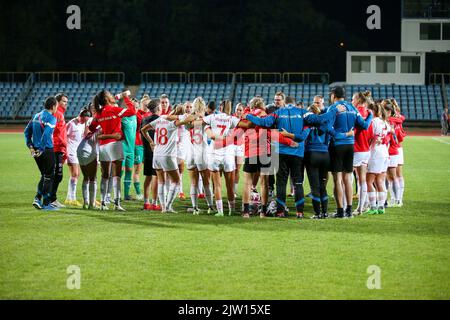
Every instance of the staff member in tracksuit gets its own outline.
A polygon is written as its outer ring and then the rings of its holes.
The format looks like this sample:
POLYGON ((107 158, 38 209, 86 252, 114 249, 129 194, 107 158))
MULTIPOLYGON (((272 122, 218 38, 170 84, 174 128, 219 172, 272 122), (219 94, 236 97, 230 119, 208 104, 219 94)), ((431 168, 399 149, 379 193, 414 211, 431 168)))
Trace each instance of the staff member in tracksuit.
POLYGON ((54 114, 57 123, 53 133, 53 140, 55 160, 54 177, 52 189, 51 194, 51 203, 54 207, 63 208, 66 206, 62 204, 57 200, 57 193, 59 185, 63 179, 63 165, 66 161, 67 157, 67 135, 66 124, 64 115, 66 111, 68 102, 68 97, 65 93, 60 93, 55 96, 58 104, 57 110, 54 114))
POLYGON ((250 114, 246 115, 246 119, 258 126, 263 127, 270 128, 275 125, 278 130, 293 133, 300 142, 297 148, 293 148, 279 144, 279 169, 277 173, 276 183, 277 189, 277 217, 285 217, 286 197, 286 187, 289 176, 292 178, 295 188, 295 197, 297 213, 297 218, 304 218, 304 192, 303 188, 304 176, 304 166, 303 162, 304 154, 304 124, 311 122, 319 125, 333 119, 338 111, 338 107, 329 112, 320 116, 312 114, 306 115, 307 111, 303 109, 298 108, 294 105, 289 105, 278 110, 264 118, 259 118, 250 114))
MULTIPOLYGON (((332 137, 336 137, 343 138, 350 135, 354 135, 353 131, 346 133, 336 133, 332 127, 325 123, 318 127, 305 127, 304 133, 303 137, 298 137, 285 131, 281 132, 283 136, 294 139, 298 143, 306 136, 305 145, 305 156, 304 160, 311 190, 311 196, 313 204, 314 214, 313 219, 324 219, 328 217, 328 196, 326 187, 330 163, 329 152, 329 144, 332 137)), ((318 115, 322 114, 320 107, 314 104, 309 107, 308 111, 318 115)))
MULTIPOLYGON (((338 218, 353 218, 352 212, 353 190, 352 180, 354 153, 354 145, 355 141, 354 136, 348 136, 344 138, 335 137, 330 146, 330 150, 331 170, 333 174, 335 191, 337 204, 337 214, 333 217, 338 218), (344 196, 346 197, 347 207, 344 214, 343 202, 344 196), (343 181, 345 186, 345 190, 343 190, 343 181)), ((350 103, 345 101, 345 89, 339 86, 332 89, 330 93, 331 102, 333 103, 328 109, 327 113, 333 113, 334 117, 330 124, 337 133, 342 133, 349 132, 357 126, 365 130, 369 128, 373 118, 373 114, 369 113, 368 119, 364 119, 355 107, 350 103), (338 114, 334 111, 339 108, 344 110, 338 114)))
POLYGON ((41 177, 38 185, 37 194, 33 203, 33 206, 37 209, 51 211, 58 210, 58 208, 51 206, 51 194, 54 176, 55 158, 54 152, 53 137, 52 138, 57 121, 54 115, 57 110, 57 101, 53 96, 46 99, 44 104, 45 110, 33 116, 32 120, 28 124, 24 132, 26 144, 36 162, 41 174, 41 177))

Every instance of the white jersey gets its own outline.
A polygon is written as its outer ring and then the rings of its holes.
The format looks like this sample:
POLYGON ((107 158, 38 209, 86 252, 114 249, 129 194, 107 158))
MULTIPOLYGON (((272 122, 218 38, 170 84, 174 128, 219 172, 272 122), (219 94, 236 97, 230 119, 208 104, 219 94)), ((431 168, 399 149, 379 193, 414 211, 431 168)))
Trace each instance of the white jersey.
POLYGON ((67 123, 66 129, 67 131, 67 148, 68 154, 72 154, 76 155, 77 153, 77 149, 79 145, 83 139, 86 127, 86 124, 80 124, 78 120, 78 119, 75 118, 67 123))
MULTIPOLYGON (((224 113, 219 114, 213 114, 208 116, 203 119, 204 123, 208 125, 216 136, 220 136, 225 137, 232 133, 232 130, 238 126, 240 119, 236 117, 228 115, 224 113)), ((235 150, 235 145, 231 145, 224 148, 218 149, 214 149, 214 153, 223 155, 226 154, 234 154, 235 150)))
POLYGON ((171 121, 169 121, 163 117, 161 117, 149 124, 155 129, 154 142, 156 146, 154 152, 154 156, 165 156, 176 157, 177 155, 178 131, 178 127, 171 121))
MULTIPOLYGON (((99 132, 97 132, 88 134, 87 136, 83 138, 79 145, 77 149, 77 154, 78 160, 80 165, 86 165, 90 163, 98 158, 99 150, 99 145, 98 138, 99 132)), ((86 125, 88 126, 92 123, 92 118, 88 120, 86 125)), ((100 129, 100 126, 96 129, 100 129)))
POLYGON ((369 159, 376 159, 389 158, 388 146, 387 144, 379 143, 380 141, 384 141, 391 129, 389 124, 380 118, 374 118, 372 124, 374 139, 371 145, 370 150, 371 154, 369 159))
MULTIPOLYGON (((178 145, 182 145, 184 146, 189 138, 189 132, 186 128, 185 125, 182 125, 178 127, 178 145)), ((186 114, 184 115, 177 116, 179 121, 184 121, 187 117, 188 115, 186 114)))
POLYGON ((190 129, 190 139, 193 146, 193 150, 192 148, 194 154, 206 154, 208 151, 208 139, 203 126, 194 126, 194 127, 190 129))

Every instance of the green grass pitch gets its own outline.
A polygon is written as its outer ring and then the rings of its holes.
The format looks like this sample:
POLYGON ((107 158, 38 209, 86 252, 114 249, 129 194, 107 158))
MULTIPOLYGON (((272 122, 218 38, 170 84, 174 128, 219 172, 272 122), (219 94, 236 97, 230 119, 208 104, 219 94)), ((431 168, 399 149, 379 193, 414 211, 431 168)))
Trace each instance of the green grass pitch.
MULTIPOLYGON (((129 211, 122 215, 77 209, 62 210, 56 213, 39 212, 31 206, 38 179, 38 172, 34 162, 29 156, 21 134, 0 135, 1 154, 0 159, 0 299, 295 299, 450 299, 450 139, 440 138, 410 137, 405 144, 405 177, 406 181, 405 208, 388 210, 385 216, 365 216, 351 220, 299 221, 293 218, 283 220, 254 218, 246 222, 240 217, 190 216, 184 209, 191 203, 177 201, 178 214, 166 216, 156 213, 142 213, 140 201, 123 204, 129 211), (67 268, 72 265, 79 266, 81 273, 81 290, 69 290, 66 285, 67 268), (381 290, 368 290, 367 283, 369 276, 368 267, 374 265, 380 268, 381 290)), ((66 168, 59 194, 61 200, 65 200, 68 173, 66 168)), ((310 215, 312 209, 309 201, 305 211, 310 215)), ((184 179, 186 192, 189 179, 184 179)))

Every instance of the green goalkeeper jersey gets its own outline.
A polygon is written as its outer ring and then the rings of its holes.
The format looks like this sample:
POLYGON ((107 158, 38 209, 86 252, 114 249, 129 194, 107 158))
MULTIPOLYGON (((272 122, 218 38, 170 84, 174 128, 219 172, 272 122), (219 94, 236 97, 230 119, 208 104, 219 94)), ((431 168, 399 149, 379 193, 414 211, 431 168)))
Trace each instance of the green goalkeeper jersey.
POLYGON ((123 143, 124 153, 134 153, 135 146, 136 140, 137 122, 137 118, 136 115, 131 117, 126 117, 122 119, 122 131, 124 135, 124 140, 122 141, 123 143))

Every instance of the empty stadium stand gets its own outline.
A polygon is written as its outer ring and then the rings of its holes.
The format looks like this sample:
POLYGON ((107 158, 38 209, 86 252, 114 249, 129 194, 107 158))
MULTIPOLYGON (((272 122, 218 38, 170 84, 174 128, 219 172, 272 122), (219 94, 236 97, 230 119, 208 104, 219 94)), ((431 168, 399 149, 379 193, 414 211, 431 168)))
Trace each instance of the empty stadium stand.
POLYGON ((309 105, 313 101, 314 96, 318 95, 327 96, 329 89, 329 85, 321 84, 284 84, 280 83, 276 84, 273 83, 257 84, 242 83, 244 84, 237 84, 236 95, 234 100, 235 104, 240 102, 245 103, 247 102, 255 96, 261 96, 267 104, 272 103, 275 95, 279 91, 283 92, 288 96, 294 97, 298 102, 302 101, 305 105, 309 105))
POLYGON ((24 83, 16 82, 0 82, 0 118, 11 118, 13 115, 13 107, 16 101, 19 97, 24 87, 24 83))
POLYGON ((348 85, 346 88, 349 100, 352 94, 356 92, 368 90, 372 92, 374 99, 378 99, 395 98, 402 110, 402 112, 408 120, 415 121, 419 120, 432 121, 439 121, 440 113, 443 107, 443 101, 440 86, 435 85, 423 86, 413 86, 383 85, 374 86, 366 85, 348 85))
POLYGON ((72 118, 77 116, 80 110, 91 102, 94 95, 102 89, 106 89, 115 94, 123 91, 124 87, 124 83, 97 83, 89 82, 85 83, 69 82, 58 82, 54 83, 46 82, 36 82, 23 107, 20 111, 18 115, 19 118, 29 118, 38 111, 42 109, 43 103, 46 98, 60 92, 63 92, 68 95, 69 99, 68 109, 66 112, 66 118, 72 118))
POLYGON ((137 96, 140 97, 145 94, 147 94, 153 98, 158 98, 163 94, 167 94, 171 100, 171 104, 174 105, 188 101, 192 101, 197 97, 202 97, 207 102, 214 100, 217 102, 230 98, 232 90, 232 83, 142 83, 138 91, 137 96))
MULTIPOLYGON (((143 77, 137 92, 137 98, 148 93, 153 99, 163 94, 168 95, 173 105, 187 101, 191 101, 200 96, 204 98, 206 102, 213 101, 218 102, 225 99, 232 99, 235 106, 238 102, 246 103, 256 95, 263 97, 268 104, 272 103, 275 93, 280 91, 301 101, 307 106, 312 103, 314 95, 322 95, 327 99, 330 85, 323 83, 286 83, 292 79, 276 74, 270 83, 264 83, 263 75, 259 74, 255 81, 241 76, 241 81, 236 81, 236 77, 225 74, 224 78, 219 80, 209 73, 207 78, 201 79, 202 73, 188 74, 176 73, 178 79, 169 79, 167 74, 157 74, 162 78, 143 77)), ((112 80, 106 77, 104 73, 69 73, 69 81, 52 73, 50 78, 42 73, 36 73, 34 77, 25 73, 21 78, 12 76, 0 77, 0 119, 28 119, 35 113, 41 110, 45 98, 64 91, 69 97, 69 107, 66 114, 67 119, 75 117, 81 108, 89 103, 94 95, 99 91, 105 88, 113 93, 121 92, 125 89, 123 73, 112 73, 117 77, 112 80)), ((347 97, 350 101, 352 93, 360 91, 370 90, 375 99, 394 98, 398 101, 404 115, 411 121, 439 121, 440 115, 445 103, 444 98, 450 96, 450 85, 445 87, 446 92, 442 92, 443 85, 412 86, 388 85, 346 85, 347 97)))

